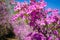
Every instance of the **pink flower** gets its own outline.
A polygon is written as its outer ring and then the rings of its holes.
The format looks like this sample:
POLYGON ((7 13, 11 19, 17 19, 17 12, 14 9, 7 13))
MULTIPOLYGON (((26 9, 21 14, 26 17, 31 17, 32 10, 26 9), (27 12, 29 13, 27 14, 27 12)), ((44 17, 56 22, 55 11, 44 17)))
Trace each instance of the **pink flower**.
POLYGON ((59 11, 57 10, 59 9, 54 9, 52 12, 53 17, 54 16, 58 16, 59 11))
POLYGON ((45 25, 45 24, 44 20, 41 20, 40 23, 40 25, 45 25))
POLYGON ((57 40, 59 40, 59 38, 54 39, 57 40))
POLYGON ((56 35, 58 35, 58 31, 56 30, 55 30, 52 32, 56 35))
POLYGON ((20 33, 20 29, 21 30, 19 27, 20 26, 15 25, 14 28, 14 32, 17 37, 20 33))
POLYGON ((31 40, 31 37, 27 37, 23 40, 31 40))
POLYGON ((50 8, 48 8, 47 11, 48 12, 52 11, 52 9, 50 8))
POLYGON ((40 23, 40 20, 36 20, 36 22, 39 26, 40 23))
POLYGON ((32 5, 28 7, 28 10, 26 10, 27 14, 31 13, 32 11, 36 10, 36 9, 35 5, 32 5))
POLYGON ((49 25, 50 24, 56 20, 52 17, 47 16, 46 21, 49 25))
POLYGON ((43 1, 42 3, 41 1, 40 8, 44 8, 46 5, 47 4, 43 1))
POLYGON ((36 23, 39 25, 45 25, 45 23, 43 19, 40 21, 41 20, 36 20, 36 23))
POLYGON ((16 3, 18 4, 14 7, 14 11, 20 10, 21 8, 21 3, 19 2, 16 3))
POLYGON ((49 37, 49 40, 53 40, 54 38, 53 34, 52 36, 49 37))
POLYGON ((12 20, 16 20, 20 15, 21 14, 16 14, 12 16, 12 20))

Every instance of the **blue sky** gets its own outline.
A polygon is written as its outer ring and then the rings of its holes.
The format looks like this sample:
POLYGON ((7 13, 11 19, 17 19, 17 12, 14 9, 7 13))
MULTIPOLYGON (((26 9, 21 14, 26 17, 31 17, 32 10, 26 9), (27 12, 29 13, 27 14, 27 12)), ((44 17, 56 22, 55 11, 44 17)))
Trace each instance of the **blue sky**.
MULTIPOLYGON (((60 0, 45 0, 46 3, 47 1, 47 8, 50 8, 55 9, 56 8, 60 10, 60 0)), ((23 0, 17 0, 15 1, 24 2, 24 0, 23 0)), ((29 0, 26 1, 29 2, 29 0)))

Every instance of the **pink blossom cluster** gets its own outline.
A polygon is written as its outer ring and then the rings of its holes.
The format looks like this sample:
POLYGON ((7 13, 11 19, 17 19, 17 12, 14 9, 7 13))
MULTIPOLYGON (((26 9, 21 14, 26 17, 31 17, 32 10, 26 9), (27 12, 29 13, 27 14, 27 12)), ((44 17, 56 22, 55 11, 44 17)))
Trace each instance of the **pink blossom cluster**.
POLYGON ((6 6, 5 2, 0 1, 0 25, 3 24, 5 24, 7 22, 9 14, 7 10, 7 6, 6 6))
POLYGON ((12 16, 12 19, 11 19, 15 27, 14 27, 14 32, 15 32, 16 36, 21 37, 22 38, 22 40, 60 40, 60 32, 59 29, 60 29, 60 15, 59 15, 59 12, 58 9, 51 9, 51 8, 45 9, 46 6, 48 5, 46 3, 44 0, 41 0, 39 2, 36 2, 36 0, 30 0, 30 3, 24 2, 23 3, 17 2, 15 7, 14 7, 14 10, 15 12, 18 12, 12 16), (24 38, 22 38, 22 36, 19 35, 25 34, 23 35, 24 38), (17 20, 18 18, 20 18, 20 20, 17 20), (28 25, 28 27, 25 26, 28 25), (31 31, 29 31, 31 29, 31 31), (18 26, 18 29, 17 29, 18 26), (23 31, 26 30, 26 31, 23 31), (28 33, 28 32, 30 32, 28 33), (22 20, 22 21, 21 21, 22 20), (22 27, 23 27, 23 28, 22 27), (29 29, 29 30, 28 29, 29 29), (17 30, 17 31, 16 30, 17 30), (24 33, 25 32, 25 33, 24 33))

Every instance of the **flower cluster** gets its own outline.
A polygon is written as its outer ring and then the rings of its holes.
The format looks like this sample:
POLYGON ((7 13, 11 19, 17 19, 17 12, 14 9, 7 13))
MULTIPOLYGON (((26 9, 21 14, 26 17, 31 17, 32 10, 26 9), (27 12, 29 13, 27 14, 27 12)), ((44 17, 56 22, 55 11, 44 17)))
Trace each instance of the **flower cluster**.
POLYGON ((59 29, 60 29, 60 15, 59 15, 59 12, 58 9, 51 9, 51 8, 45 9, 45 8, 47 4, 46 4, 46 2, 44 2, 44 0, 41 0, 39 2, 36 2, 36 0, 30 0, 30 3, 29 4, 27 2, 22 3, 18 2, 16 3, 16 6, 14 7, 15 14, 13 15, 11 20, 12 20, 12 22, 15 22, 12 24, 19 25, 19 26, 16 26, 16 28, 15 28, 15 34, 17 32, 17 36, 20 37, 20 35, 22 35, 23 32, 25 32, 23 30, 26 30, 26 33, 24 33, 24 35, 23 36, 24 36, 23 40, 60 40, 60 32, 59 29), (21 31, 21 27, 23 27, 23 25, 24 25, 25 28, 22 28, 22 31, 23 31, 22 33, 20 34, 21 31), (30 27, 31 31, 27 30, 27 28, 29 29, 30 27), (28 27, 26 28, 26 25, 28 25, 28 27), (18 27, 18 30, 16 31, 16 29, 18 27), (23 22, 23 25, 21 25, 22 23, 21 22, 23 22), (31 33, 28 33, 28 31, 31 33), (26 36, 25 34, 27 34, 26 36), (23 21, 20 20, 23 20, 23 21), (18 31, 18 32, 17 31, 18 31), (27 33, 28 33, 28 34, 27 33), (25 36, 24 35, 25 35, 25 36))
POLYGON ((7 22, 9 13, 8 13, 6 4, 5 3, 5 2, 0 1, 0 25, 3 24, 5 24, 7 22))
POLYGON ((0 0, 0 40, 7 40, 7 38, 10 38, 10 37, 13 38, 14 36, 12 25, 10 24, 10 22, 9 22, 10 19, 9 19, 10 16, 9 15, 10 14, 6 3, 5 0, 0 0), (12 34, 13 34, 13 35, 12 34), (12 35, 12 36, 11 36, 12 35))

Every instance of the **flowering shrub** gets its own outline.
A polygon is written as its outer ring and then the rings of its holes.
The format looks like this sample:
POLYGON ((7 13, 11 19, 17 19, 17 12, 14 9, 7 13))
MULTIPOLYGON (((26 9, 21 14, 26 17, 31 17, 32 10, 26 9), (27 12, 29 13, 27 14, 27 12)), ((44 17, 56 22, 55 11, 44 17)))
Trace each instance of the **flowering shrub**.
POLYGON ((43 1, 45 0, 41 0, 38 2, 35 1, 37 0, 30 0, 30 1, 29 5, 27 2, 19 3, 21 2, 16 2, 16 6, 14 8, 14 13, 15 13, 12 17, 11 21, 14 29, 14 31, 16 35, 17 36, 23 40, 60 40, 60 30, 59 32, 60 26, 60 17, 58 9, 50 9, 52 8, 45 9, 46 5, 47 6, 46 2, 43 1))
POLYGON ((8 40, 8 38, 14 38, 15 37, 15 34, 13 33, 13 29, 11 23, 9 21, 10 20, 10 17, 11 16, 9 12, 9 10, 6 3, 5 3, 5 0, 0 0, 0 40, 8 40), (9 15, 10 15, 10 16, 9 15))

